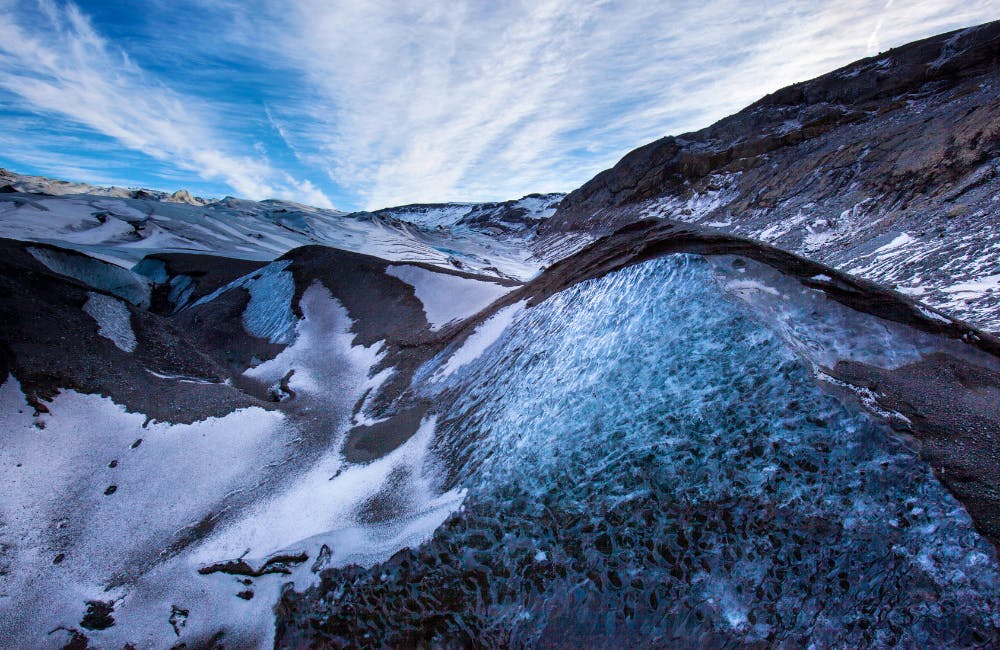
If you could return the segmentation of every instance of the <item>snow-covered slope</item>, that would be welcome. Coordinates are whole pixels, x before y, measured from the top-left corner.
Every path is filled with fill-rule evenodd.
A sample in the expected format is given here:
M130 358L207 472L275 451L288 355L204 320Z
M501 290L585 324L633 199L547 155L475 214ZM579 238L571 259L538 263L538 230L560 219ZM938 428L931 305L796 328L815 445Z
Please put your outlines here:
M425 539L461 502L461 493L437 491L425 471L434 427L417 414L393 410L391 401L408 388L414 365L431 350L442 347L459 325L518 284L413 262L397 263L321 246L299 248L270 263L165 253L145 261L146 277L76 252L28 242L0 240L0 425L6 438L0 457L0 615L0 645L7 647L59 647L86 634L94 647L172 647L176 642L204 643L220 632L235 647L267 647L273 634L272 609L285 582L307 587L326 563L370 562ZM403 481L410 499L405 518L368 515L366 510L386 484ZM160 284L182 289L159 315L154 297ZM389 439L368 432L390 429Z
M257 202L228 197L214 202L190 197L184 190L173 194L117 188L102 188L37 177L26 177L0 169L0 179L6 190L0 193L0 237L42 242L76 249L129 268L148 254L169 252L202 253L267 262L296 247L313 244L327 245L393 260L417 262L527 280L538 271L539 265L525 245L539 222L553 213L561 195L534 195L506 203L421 205L350 214L273 199Z
M564 194L532 194L517 200L498 203L481 203L419 204L396 207L378 211L373 214L392 216L398 219L426 227L444 227L460 225L476 228L491 229L498 233L522 230L552 216Z

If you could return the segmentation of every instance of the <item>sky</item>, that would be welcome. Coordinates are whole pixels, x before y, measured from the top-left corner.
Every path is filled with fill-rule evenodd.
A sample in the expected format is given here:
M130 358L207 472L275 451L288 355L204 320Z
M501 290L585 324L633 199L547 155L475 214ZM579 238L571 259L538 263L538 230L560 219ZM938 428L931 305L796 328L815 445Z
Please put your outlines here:
M635 0L628 2L578 0L484 1L191 0L0 0L0 166L21 172L85 182L167 190L185 188L203 197L279 198L351 211L420 202L506 200L530 193L572 190L634 148L661 137L702 128L779 88L919 38L1000 18L996 0Z

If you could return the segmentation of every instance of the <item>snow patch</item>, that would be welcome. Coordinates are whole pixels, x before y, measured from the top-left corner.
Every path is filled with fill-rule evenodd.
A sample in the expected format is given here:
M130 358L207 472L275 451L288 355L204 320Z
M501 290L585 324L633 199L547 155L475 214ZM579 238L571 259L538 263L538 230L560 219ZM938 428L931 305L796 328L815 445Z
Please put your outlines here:
M280 380L290 371L295 371L288 382L291 389L320 398L342 400L346 397L352 402L359 397L364 389L358 386L365 383L367 371L381 358L381 342L368 347L352 346L353 335L350 331L352 323L346 310L318 280L304 292L300 304L304 317L295 325L294 342L273 358L245 371L244 375L258 380L265 384L272 384ZM342 362L332 363L334 359Z
M778 297L781 295L778 290L759 281L755 280L731 280L725 284L725 289L740 295L744 295L751 292L761 292Z
M957 283L946 287L942 287L941 291L948 293L959 293L979 295L995 290L1000 289L1000 274L980 278L975 280Z
M476 280L448 274L436 272L412 265L390 265L386 271L387 275L400 279L413 287L417 297L421 302L432 331L440 330L446 324L467 318L477 313L513 289L491 282Z
M873 251L873 255L885 254L889 252L903 247L915 241L913 237L906 233L901 233L888 243L880 247Z
M82 309L98 323L100 335L110 340L120 349L126 352L133 352L137 346L137 341L131 326L131 314L124 303L107 295L92 292L88 292L88 299Z
M435 374L434 379L438 381L445 379L462 367L477 359L492 345L499 339L504 332L524 310L527 304L526 299L505 307L478 326L475 330L464 342L460 348L453 353L441 369Z
M918 304L917 308L920 313L926 317L932 320L943 323L947 324L951 324L953 322L951 320L936 312L919 305Z

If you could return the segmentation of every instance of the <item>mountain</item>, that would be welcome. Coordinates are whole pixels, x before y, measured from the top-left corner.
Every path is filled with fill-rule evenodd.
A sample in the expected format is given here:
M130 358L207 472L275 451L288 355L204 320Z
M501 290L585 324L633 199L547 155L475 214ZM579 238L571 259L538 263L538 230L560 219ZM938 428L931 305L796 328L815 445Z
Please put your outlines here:
M542 232L606 234L627 223L649 217L696 223L769 243L918 297L928 304L994 332L1000 331L1000 273L997 254L1000 239L995 198L1000 190L1000 23L992 23L923 40L865 59L818 78L782 89L703 130L656 141L627 154L619 163L568 195Z
M552 214L562 194L534 195L503 203L414 205L368 212L346 213L277 200L251 201L229 197L218 200L195 198L183 189L172 194L141 189L101 188L0 170L0 236L70 247L129 268L150 253L202 253L259 261L270 260L298 246L321 244L352 251L523 280L537 272L539 264L524 244L541 221Z
M124 648L317 647L991 647L1000 644L1000 464L1000 348L987 266L994 262L992 171L996 141L989 81L996 72L996 24L915 43L773 95L707 130L647 145L570 195L534 195L501 203L414 205L350 214L282 201L208 200L177 193L96 187L2 172L0 263L0 643L6 647Z

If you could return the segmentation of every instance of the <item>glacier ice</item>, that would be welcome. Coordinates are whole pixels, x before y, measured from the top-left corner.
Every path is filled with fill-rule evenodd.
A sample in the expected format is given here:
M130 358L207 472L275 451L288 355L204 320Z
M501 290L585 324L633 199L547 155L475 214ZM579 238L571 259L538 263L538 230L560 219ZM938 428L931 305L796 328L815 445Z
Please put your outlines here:
M207 304L228 291L239 288L245 288L249 293L249 299L242 318L245 329L254 336L267 339L272 343L289 344L294 338L296 319L292 309L295 287L294 277L286 268L292 263L287 260L279 260L263 267L224 286L194 302L192 306Z
M126 269L80 254L47 248L29 247L28 252L53 272L73 278L94 288L117 296L143 309L149 308L150 300L150 286L147 279Z
M720 298L712 265L697 257L671 256L582 283L518 313L495 341L441 384L416 382L415 389L440 401L434 449L448 474L439 489L466 489L464 507L438 530L431 541L369 569L345 566L327 575L322 588L284 596L285 611L301 613L319 640L403 644L456 642L477 646L569 644L617 648L623 645L911 646L970 645L995 637L1000 629L999 574L995 550L976 532L968 515L906 442L818 388L809 365L768 322L749 316L736 297ZM417 376L431 376L450 361L443 353Z

